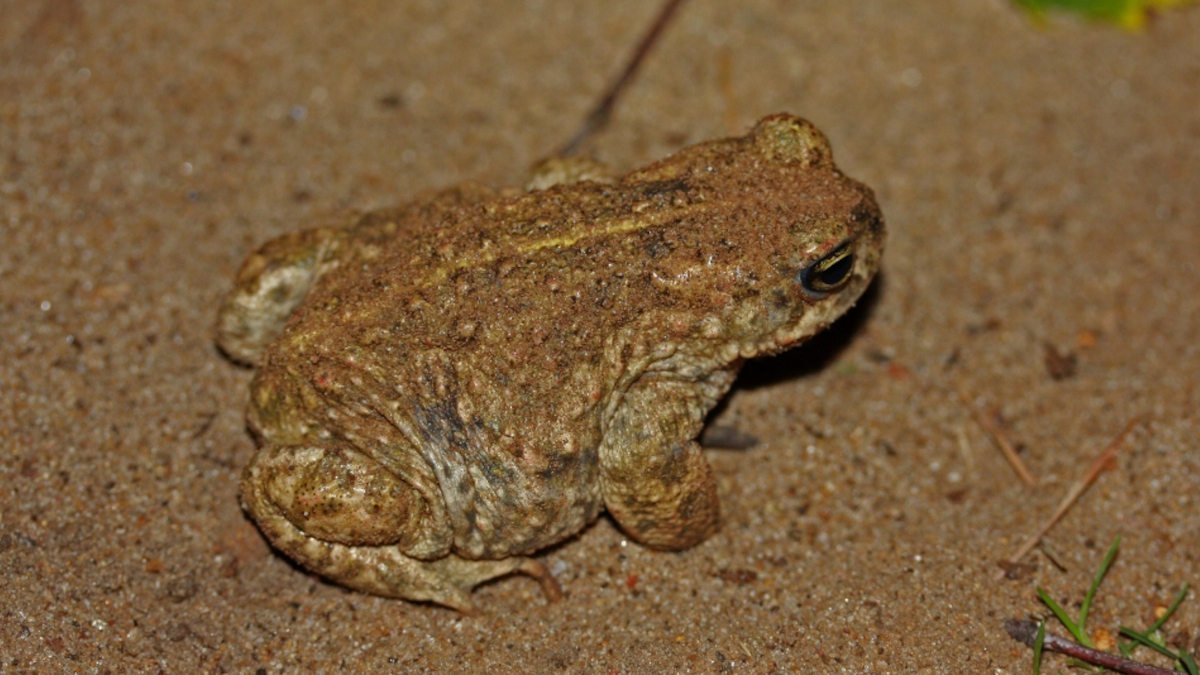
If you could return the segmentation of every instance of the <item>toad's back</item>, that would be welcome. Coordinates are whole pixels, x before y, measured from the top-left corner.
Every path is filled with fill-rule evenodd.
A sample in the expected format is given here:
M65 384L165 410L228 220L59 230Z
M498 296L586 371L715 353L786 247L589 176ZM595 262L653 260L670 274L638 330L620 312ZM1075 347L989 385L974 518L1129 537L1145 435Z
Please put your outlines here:
M436 349L513 383L525 379L533 389L507 387L511 395L528 394L545 404L573 372L598 359L616 367L605 346L646 351L670 342L701 350L745 338L734 330L696 344L695 323L710 317L727 328L729 314L750 299L773 290L777 277L791 277L807 252L845 234L847 220L879 220L869 189L841 175L825 156L810 164L768 161L752 136L698 145L611 184L578 183L525 194L499 194L477 186L462 186L396 210L370 213L349 228L322 231L312 286L271 351L270 361L310 359L315 349L324 357L356 353L399 377L414 354Z

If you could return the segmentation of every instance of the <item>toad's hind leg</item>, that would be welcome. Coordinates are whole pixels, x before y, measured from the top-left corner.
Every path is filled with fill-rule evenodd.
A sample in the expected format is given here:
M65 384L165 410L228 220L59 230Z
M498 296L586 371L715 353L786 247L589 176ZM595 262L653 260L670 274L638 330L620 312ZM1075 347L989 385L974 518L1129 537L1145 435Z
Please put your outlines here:
M321 540L308 536L277 513L257 521L274 545L305 568L348 588L376 595L416 601L428 601L452 608L466 614L476 614L470 591L478 584L516 572L524 573L538 580L547 599L553 602L562 598L561 590L549 571L539 561L524 557L513 557L496 560L466 560L452 553L430 562L407 557L395 546L349 546Z
M221 349L235 361L256 366L264 349L282 330L290 316L303 301L312 285L325 250L334 236L334 231L327 228L317 228L287 234L268 241L245 261L235 281L235 287L225 299L219 313L217 325L217 342Z
M367 457L347 447L267 446L258 453L243 476L242 504L272 544L307 569L353 589L382 596L434 602L471 614L475 610L469 592L479 584L517 571L538 579L548 600L559 600L562 591L542 564L530 558L514 557L497 560L468 560L449 552L450 534L437 506L419 491Z

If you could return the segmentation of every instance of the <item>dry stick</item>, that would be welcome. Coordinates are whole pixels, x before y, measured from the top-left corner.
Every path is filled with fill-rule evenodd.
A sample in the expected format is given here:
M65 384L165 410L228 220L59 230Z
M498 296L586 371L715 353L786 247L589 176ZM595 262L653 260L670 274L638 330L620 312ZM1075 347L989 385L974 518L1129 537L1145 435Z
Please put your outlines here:
M1035 534L1029 537L1017 552L1006 562L1010 565L1015 565L1027 554L1071 507L1099 476L1114 460L1116 454L1123 445L1126 438L1140 424L1140 418L1134 418L1097 458L1092 464L1082 478L1073 485L1054 513ZM1004 577L1003 569L997 578Z
M683 0L667 0L658 15L654 23L642 39L624 70L618 78L612 82L603 97L588 115L578 132L556 153L556 157L567 157L576 153L589 136L601 129L607 124L617 99L633 76Z
M1043 648L1116 672L1128 675L1179 675L1179 671L1165 669L1134 661L1086 647L1075 642L1045 633L1043 641ZM1034 622L1009 619L1004 621L1005 630L1015 639L1032 647L1035 643L1039 626Z
M960 387L958 392L962 401L971 411L977 421L991 437L1020 478L1029 486L1035 486L1038 482L1027 469L1017 453L1016 449L1003 430L996 425L993 419L972 403L965 390Z

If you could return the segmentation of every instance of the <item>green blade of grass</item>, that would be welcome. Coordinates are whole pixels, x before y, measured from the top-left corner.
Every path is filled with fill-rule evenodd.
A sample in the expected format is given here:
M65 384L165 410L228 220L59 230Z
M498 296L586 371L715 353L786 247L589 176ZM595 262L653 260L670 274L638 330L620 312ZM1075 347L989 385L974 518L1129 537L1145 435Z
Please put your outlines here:
M1035 587L1037 593L1039 597L1052 611L1074 637L1076 641L1090 648L1095 648L1089 637L1081 630L1079 625L1074 621L1067 614L1044 590L1039 587Z
M1080 611L1079 626L1081 631L1086 631L1086 622L1093 599L1103 579L1115 558L1122 538L1118 535L1108 550L1102 563L1085 598Z
M1117 640L1118 651L1126 658L1132 658L1132 653L1139 644L1135 642L1131 642L1127 644L1119 640Z
M1166 611L1149 629L1136 634L1145 640L1156 644L1160 644L1162 640L1155 640L1154 635L1176 610L1186 596L1190 586L1185 582L1176 597ZM1128 646L1118 643L1118 646L1121 652L1127 657L1131 656L1138 646L1145 642L1138 640ZM1135 633L1131 629L1129 633Z
M1155 641L1147 634L1140 633L1123 625L1120 629L1120 634L1130 638L1142 645L1146 646L1172 659L1181 660L1180 656L1170 649L1162 645Z
M1181 590L1167 610L1146 632L1150 633L1158 630L1176 610L1186 596L1189 588L1189 584L1185 582L1182 587Z
M1200 667L1192 656L1185 651L1181 650L1180 653L1180 660L1186 671L1189 675L1200 675Z

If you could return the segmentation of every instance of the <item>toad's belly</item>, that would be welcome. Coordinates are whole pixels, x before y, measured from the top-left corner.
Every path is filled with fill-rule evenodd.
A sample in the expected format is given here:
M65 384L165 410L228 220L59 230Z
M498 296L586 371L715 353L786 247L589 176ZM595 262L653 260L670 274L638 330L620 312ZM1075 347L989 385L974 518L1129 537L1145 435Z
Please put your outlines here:
M395 447L421 455L443 500L454 552L468 559L494 559L529 553L568 538L597 517L603 507L598 452L601 438L600 405L582 387L565 387L554 393L543 390L548 376L527 371L505 371L490 353L450 353L440 350L427 350L385 363L377 353L373 371L391 373L390 385L365 387L361 391L398 432Z
M490 559L529 553L561 541L578 532L597 517L603 506L595 448L576 453L569 449L533 460L469 448L457 448L451 452L442 452L427 456L438 479L453 533L455 552L466 559Z

